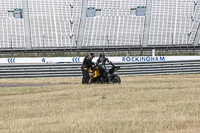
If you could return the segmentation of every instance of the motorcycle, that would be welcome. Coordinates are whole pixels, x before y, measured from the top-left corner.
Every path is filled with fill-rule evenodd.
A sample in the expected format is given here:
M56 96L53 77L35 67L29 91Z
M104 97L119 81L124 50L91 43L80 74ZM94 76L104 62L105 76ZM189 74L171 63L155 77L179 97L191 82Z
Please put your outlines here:
M117 74L113 74L121 68L118 66L113 66L109 71L105 79L106 80L102 80L101 75L100 77L100 73L98 67L94 67L96 68L94 70L90 69L90 74L89 72L90 78L90 83L106 83L111 84L109 83L113 84L117 83L119 84L121 83L121 79Z

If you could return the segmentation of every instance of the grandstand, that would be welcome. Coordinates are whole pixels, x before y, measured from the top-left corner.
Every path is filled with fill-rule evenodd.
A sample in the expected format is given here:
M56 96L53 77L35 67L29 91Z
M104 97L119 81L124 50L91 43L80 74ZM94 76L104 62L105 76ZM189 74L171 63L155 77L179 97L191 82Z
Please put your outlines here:
M9 14L14 12L14 9L18 8L22 9L22 1L20 0L1 0L0 3L0 32L1 30L0 37L0 48L25 48L26 46L25 40L24 23L23 19L15 19L14 17L10 17Z
M147 48L152 46L156 47L165 46L177 46L182 45L197 46L200 41L200 31L199 27L200 21L200 0L147 0L70 0L0 0L0 31L1 29L0 38L0 49L20 49L24 50L47 49L84 49L94 47L120 47L133 47L142 46Z
M151 21L150 32L149 45L154 45L181 44L187 44L189 37L191 21L191 17L193 16L194 6L194 1L190 0L167 0L163 1L159 0L153 0L152 3Z
M89 17L86 20L85 32L84 37L83 46L109 46L107 45L114 46L125 46L136 45L140 45L143 34L145 16L136 16L136 14L131 14L131 9L135 9L135 11L138 6L146 6L146 0L122 0L124 1L118 0L114 1L106 0L89 0L88 3L88 7L93 7L96 9L94 10L100 9L101 11L101 16Z
M34 48L49 47L49 48L54 47L60 47L75 46L74 36L78 36L78 31L80 20L82 4L82 0L44 0L46 1L40 0L29 0L28 5L30 21L31 33L32 43L32 47Z

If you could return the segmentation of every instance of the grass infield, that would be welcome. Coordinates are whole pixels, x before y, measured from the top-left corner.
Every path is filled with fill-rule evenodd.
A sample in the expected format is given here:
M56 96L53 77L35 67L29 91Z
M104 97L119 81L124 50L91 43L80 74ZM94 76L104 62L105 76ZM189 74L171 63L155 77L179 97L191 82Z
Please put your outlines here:
M185 75L170 75L148 76L120 77L122 78L122 84L118 85L100 85L81 85L81 78L46 78L24 79L0 79L0 132L3 133L82 133L200 133L200 74L187 74Z

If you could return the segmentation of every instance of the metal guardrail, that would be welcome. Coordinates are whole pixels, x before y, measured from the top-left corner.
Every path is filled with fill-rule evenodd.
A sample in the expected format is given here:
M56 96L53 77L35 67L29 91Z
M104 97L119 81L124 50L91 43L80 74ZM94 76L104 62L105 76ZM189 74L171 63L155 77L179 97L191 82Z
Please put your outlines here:
M0 64L0 78L23 78L42 77L73 77L82 76L81 69L81 64L79 63L68 63L64 64ZM194 73L200 73L200 60L192 60L190 61L173 61L153 62L149 62L119 63L115 63L116 66L120 66L121 68L117 73L116 71L117 74L122 75L128 76L141 75L150 75L169 74L173 74ZM109 68L111 66L108 66L108 70Z

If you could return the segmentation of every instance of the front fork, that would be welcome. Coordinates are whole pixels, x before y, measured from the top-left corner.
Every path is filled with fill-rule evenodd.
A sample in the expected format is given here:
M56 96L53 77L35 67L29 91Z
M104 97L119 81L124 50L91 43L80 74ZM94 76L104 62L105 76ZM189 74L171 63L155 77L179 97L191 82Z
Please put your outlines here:
M111 81L110 77L111 77L109 73L108 76L108 82L110 85Z

